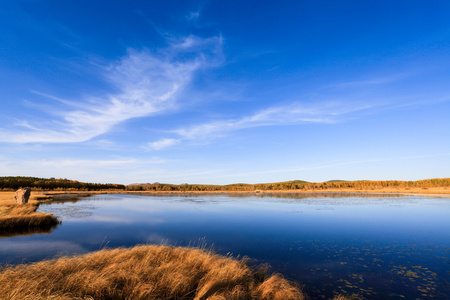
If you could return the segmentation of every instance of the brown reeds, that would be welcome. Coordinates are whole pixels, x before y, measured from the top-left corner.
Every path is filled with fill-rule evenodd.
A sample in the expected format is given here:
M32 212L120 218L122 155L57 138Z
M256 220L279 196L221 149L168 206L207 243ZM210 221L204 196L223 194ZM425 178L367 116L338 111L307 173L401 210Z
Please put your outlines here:
M21 205L4 205L0 206L0 231L5 230L10 231L10 230L27 228L38 227L44 227L53 226L59 224L59 220L52 214L48 214L41 212L36 212L39 204L32 203Z
M261 272L252 270L245 262L221 256L199 249L165 246L145 245L127 249L123 248L94 252L82 256L66 257L31 264L6 267L0 272L0 299L193 299L197 300L242 299L254 299L295 300L304 299L302 291L280 275L261 276Z

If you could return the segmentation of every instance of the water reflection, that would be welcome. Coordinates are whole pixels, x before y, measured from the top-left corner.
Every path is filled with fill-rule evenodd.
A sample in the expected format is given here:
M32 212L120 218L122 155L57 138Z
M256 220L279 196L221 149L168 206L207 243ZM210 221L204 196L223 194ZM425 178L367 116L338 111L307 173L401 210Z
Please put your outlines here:
M4 229L0 230L0 238L5 238L19 236L24 236L38 234L49 234L60 224L55 224L57 225L49 225L37 227L26 227L10 229Z
M397 193L381 193L359 192L275 192L265 191L260 193L252 192L245 192L233 193L221 192L206 194L209 197L216 197L225 196L231 198L244 198L253 197L266 198L264 197L287 199L285 198L293 199L316 198L347 198L351 197L368 198L382 198L384 197L388 198L397 197L410 197L411 195ZM205 194L197 193L181 193L167 194L161 193L131 192L127 194L138 196L159 197L165 197L170 198L174 197L197 198L201 198L205 196Z
M256 194L258 197L265 198L263 197L278 198L300 199L309 198L349 198L353 197L364 198L380 198L387 197L385 198L400 197L408 197L408 195L401 194L387 193L368 193L362 192L358 193L354 192L315 192L307 193L309 192L295 193L296 192L288 193L265 192ZM254 196L252 195L246 195L249 196Z
M67 240L44 240L35 235L28 237L18 237L12 238L6 243L0 242L0 251L2 264L15 264L28 263L40 260L53 258L65 255L82 254L94 250L87 248L85 248L82 243L74 242ZM5 241L4 239L0 241Z
M83 203L77 203L81 198L76 200L56 201L49 203L45 203L40 205L41 210L46 212L51 213L60 218L65 219L76 219L85 218L89 217L93 215L93 210L95 210L96 206L91 204ZM75 203L78 205L70 205Z

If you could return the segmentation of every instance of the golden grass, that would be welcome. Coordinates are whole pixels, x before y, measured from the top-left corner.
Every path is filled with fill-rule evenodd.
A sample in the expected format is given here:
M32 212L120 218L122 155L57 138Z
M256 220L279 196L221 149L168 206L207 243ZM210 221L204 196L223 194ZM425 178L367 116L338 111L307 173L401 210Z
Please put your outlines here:
M1 193L0 191L0 205L8 205L15 204L14 195L15 197L15 192L6 192L2 191Z
M3 205L7 205L16 204L15 199L15 192L0 191L0 206ZM48 200L52 198L52 197L43 192L37 192L39 191L34 192L32 191L29 199L29 203L38 203L42 200Z
M0 237L3 231L7 235L13 234L12 230L13 231L17 229L23 231L24 228L29 228L44 227L47 229L52 226L57 225L60 221L52 214L48 214L41 212L36 212L39 205L38 203L30 203L22 205L10 204L3 204L8 201L2 201L0 207Z
M217 255L198 249L165 246L145 245L127 249L121 248L90 253L82 256L66 257L31 264L5 267L0 271L0 299L189 299L202 300L237 299L250 299L297 300L304 299L302 292L291 283L279 275L261 276L261 272L252 270L245 262Z

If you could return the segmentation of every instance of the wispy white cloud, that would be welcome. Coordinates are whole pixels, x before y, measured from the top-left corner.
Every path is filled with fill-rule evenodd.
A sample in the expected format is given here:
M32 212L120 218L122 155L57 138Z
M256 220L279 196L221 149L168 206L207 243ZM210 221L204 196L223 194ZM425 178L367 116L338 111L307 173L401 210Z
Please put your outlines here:
M159 150L175 145L179 143L180 141L175 139L165 138L166 139L162 139L155 142L151 142L147 144L147 148L154 150Z
M36 165L43 167L63 168L74 167L74 166L82 168L87 168L85 167L94 168L99 168L112 167L125 166L135 162L135 159L111 160L90 160L68 159L63 160L41 160L36 162Z
M412 76L414 74L412 73L399 73L397 74L393 74L393 75L373 77L365 80L344 81L336 83L330 86L330 87L347 88L362 88L370 86L375 86L384 85L400 81L407 78Z
M199 18L200 14L200 11L194 11L187 14L186 19L189 21L195 21Z
M296 102L288 105L272 107L258 112L252 115L243 117L239 119L215 121L184 128L173 130L172 133L176 134L178 138L164 138L155 142L149 143L150 148L158 150L175 145L184 140L203 140L220 137L234 131L255 127L270 126L295 125L310 123L323 123L330 124L343 121L352 114L358 112L372 108L373 105L361 103L322 103L310 105L306 105Z
M117 124L130 119L155 115L176 109L178 105L178 95L190 82L195 72L199 69L217 64L221 59L221 48L222 40L219 36L205 39L193 36L179 39L171 39L168 47L155 53L145 50L140 51L129 49L127 55L119 61L106 68L105 77L112 85L115 91L103 97L90 97L74 101L70 101L38 92L33 92L56 100L68 106L69 110L58 112L62 118L33 123L18 123L14 129L0 129L0 141L15 143L61 143L84 142L107 132Z

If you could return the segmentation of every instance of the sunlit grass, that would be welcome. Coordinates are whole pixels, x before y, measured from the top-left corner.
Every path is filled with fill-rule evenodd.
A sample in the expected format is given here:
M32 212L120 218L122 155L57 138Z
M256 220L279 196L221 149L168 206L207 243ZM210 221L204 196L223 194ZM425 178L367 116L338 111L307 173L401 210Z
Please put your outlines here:
M123 248L94 252L82 256L66 257L25 265L6 267L0 272L0 299L144 299L273 299L278 300L305 299L300 289L279 275L268 276L264 271L254 271L243 261L221 256L199 249L165 246L145 245L127 249Z
M0 205L0 231L5 230L11 230L15 229L37 227L46 226L50 226L55 225L59 223L58 219L52 214L48 214L41 212L36 212L39 204L33 203L27 203L29 204L19 205L12 204L4 205Z

